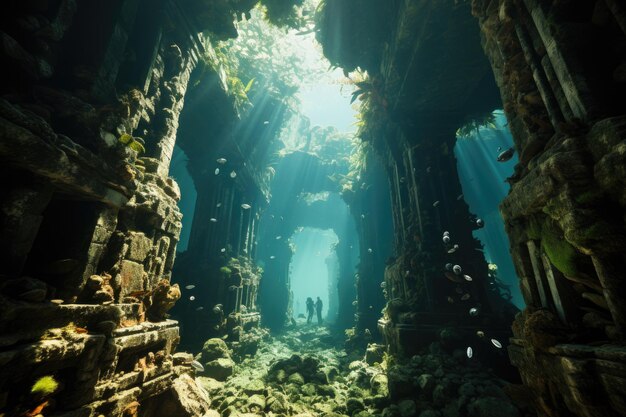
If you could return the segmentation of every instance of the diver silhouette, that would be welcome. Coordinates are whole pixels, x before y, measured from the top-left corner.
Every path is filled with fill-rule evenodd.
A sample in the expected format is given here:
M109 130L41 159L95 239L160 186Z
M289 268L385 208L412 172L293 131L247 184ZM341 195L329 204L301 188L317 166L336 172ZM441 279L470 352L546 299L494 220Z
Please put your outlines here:
M317 300L315 304L315 308L317 313L318 324L322 324L322 313L323 303L319 296L318 298L317 296Z
M307 323L311 323L313 317L314 311L314 303L311 297L307 297L306 304L307 313L308 317L307 318Z

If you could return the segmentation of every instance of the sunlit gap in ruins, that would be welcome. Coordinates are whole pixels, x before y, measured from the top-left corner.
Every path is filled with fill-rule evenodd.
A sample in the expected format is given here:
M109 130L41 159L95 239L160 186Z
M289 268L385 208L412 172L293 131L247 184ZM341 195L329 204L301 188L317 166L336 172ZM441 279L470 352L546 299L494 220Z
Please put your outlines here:
M462 190L457 199L466 201L473 215L467 220L477 227L473 234L483 245L484 258L489 264L489 285L492 290L497 291L504 297L509 299L517 306L523 309L524 303L518 282L518 278L508 249L510 245L499 210L499 205L511 188L505 180L513 174L513 168L518 161L517 155L513 155L508 161L498 161L498 156L514 145L505 117L501 109L488 114L485 123L468 126L457 132L457 139L454 152L458 162L458 169Z
M338 265L337 256L332 249L339 242L335 233L329 230L304 228L295 233L290 240L294 247L294 254L289 269L289 283L291 290L291 314L294 319L306 319L307 323L311 321L318 324L334 322L334 317L337 311L338 298L336 292L338 273ZM317 298L321 300L320 321L317 317L317 312L313 304L317 302Z

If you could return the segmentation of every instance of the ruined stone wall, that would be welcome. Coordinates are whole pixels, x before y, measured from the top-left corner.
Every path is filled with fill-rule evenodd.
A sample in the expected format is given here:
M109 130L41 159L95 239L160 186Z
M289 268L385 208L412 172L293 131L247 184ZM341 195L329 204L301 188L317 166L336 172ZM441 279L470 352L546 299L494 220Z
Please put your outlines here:
M516 310L499 292L482 253L481 244L471 234L484 223L471 213L463 198L454 154L455 132L462 124L483 112L489 112L498 107L497 90L486 59L480 48L479 34L468 5L449 2L408 1L399 5L378 72L370 71L367 92L363 97L361 137L372 145L384 165L389 186L395 241L395 255L388 261L383 284L387 305L378 324L391 351L401 355L411 355L438 338L447 327L453 327L469 343L483 347L485 339L478 334L486 334L495 339L505 339L510 335L509 324ZM497 351L492 356L506 369L507 356Z
M527 307L515 321L510 356L530 391L540 415L561 416L614 416L626 414L625 394L624 331L626 312L624 305L625 283L623 279L625 238L624 157L625 84L626 30L623 4L611 0L583 2L544 2L524 0L520 1L473 1L473 10L479 21L485 51L491 62L520 161L510 182L513 187L501 206L514 260Z
M254 106L238 115L233 99L222 86L229 82L220 71L215 72L208 65L198 68L191 74L192 83L198 87L190 90L185 98L186 106L182 113L177 143L189 157L188 167L198 194L191 229L188 249L179 256L173 276L185 287L189 288L188 295L172 312L184 322L183 341L185 347L199 350L209 337L226 337L231 348L238 352L253 353L263 332L258 331L261 316L257 301L262 271L255 264L260 214L266 206L269 193L264 151L257 159L256 153L272 145L277 132L265 131L261 138L251 125L257 125L259 120L280 120L280 112L284 110L272 99L267 99L267 90L256 94L266 98L266 106Z
M9 415L35 414L96 416L143 415L199 415L208 410L207 398L188 377L190 357L174 353L179 341L178 322L168 319L167 312L181 296L179 287L170 281L182 219L176 203L181 196L176 182L167 175L188 79L202 52L201 42L184 12L174 2L126 1L96 2L61 0L13 4L2 19L0 59L7 70L0 82L0 174L2 178L0 235L1 239L0 304L0 412ZM181 395L195 394L198 401L193 406L176 400ZM47 388L31 389L43 376L54 378Z
M391 131L395 150L388 149L384 155L390 184L393 216L396 240L396 254L385 270L384 287L387 305L379 325L392 351L409 356L432 341L438 339L442 330L451 325L471 343L480 344L477 331L497 339L506 339L509 334L508 326L516 310L499 292L482 253L482 245L472 235L472 231L481 227L482 221L471 214L463 198L456 167L456 160L452 151L454 134L450 133L448 138L435 136L432 140L423 139L416 143L406 138L398 127ZM503 355L494 355L494 360L507 361Z

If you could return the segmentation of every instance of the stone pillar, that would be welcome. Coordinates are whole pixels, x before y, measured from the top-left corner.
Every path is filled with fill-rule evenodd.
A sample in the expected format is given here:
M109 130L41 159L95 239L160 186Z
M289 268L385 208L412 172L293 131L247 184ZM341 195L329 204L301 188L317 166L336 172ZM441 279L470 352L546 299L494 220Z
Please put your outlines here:
M160 86L161 96L158 105L160 110L155 114L153 122L155 147L148 147L149 155L159 160L157 173L164 178L168 176L170 163L175 145L179 119L180 114L184 105L184 98L192 71L196 65L196 61L191 55L183 54L178 45L164 40L160 51L162 71L163 72Z
M597 272L609 310L615 326L616 335L613 335L615 339L624 340L626 333L626 304L624 301L624 295L626 292L626 285L623 276L623 272L626 265L624 261L623 254L612 255L614 256L591 257Z

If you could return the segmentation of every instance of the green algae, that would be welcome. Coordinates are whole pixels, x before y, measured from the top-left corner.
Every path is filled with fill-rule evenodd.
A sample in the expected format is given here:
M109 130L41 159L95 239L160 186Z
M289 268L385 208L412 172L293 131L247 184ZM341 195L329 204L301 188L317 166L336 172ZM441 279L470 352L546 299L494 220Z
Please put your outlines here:
M49 376L44 376L38 379L34 384L31 389L31 393L46 396L50 395L55 392L58 388L59 384L53 377L48 375Z

